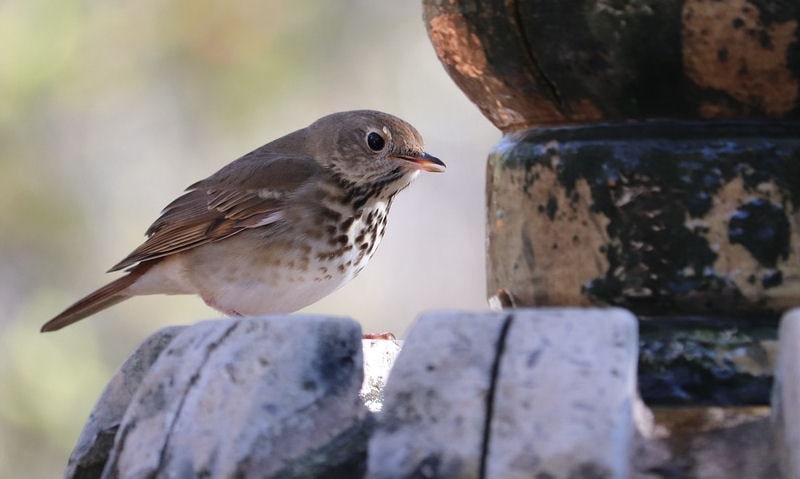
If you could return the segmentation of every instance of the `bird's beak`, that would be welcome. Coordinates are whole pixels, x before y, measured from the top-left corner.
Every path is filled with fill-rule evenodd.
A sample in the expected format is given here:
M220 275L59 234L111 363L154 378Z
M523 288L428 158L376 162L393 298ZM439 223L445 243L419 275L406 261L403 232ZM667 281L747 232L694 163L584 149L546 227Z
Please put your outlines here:
M420 154L418 155L393 155L393 157L408 162L410 162L412 167L415 168L430 172L445 172L446 165L442 161L435 157L424 152Z

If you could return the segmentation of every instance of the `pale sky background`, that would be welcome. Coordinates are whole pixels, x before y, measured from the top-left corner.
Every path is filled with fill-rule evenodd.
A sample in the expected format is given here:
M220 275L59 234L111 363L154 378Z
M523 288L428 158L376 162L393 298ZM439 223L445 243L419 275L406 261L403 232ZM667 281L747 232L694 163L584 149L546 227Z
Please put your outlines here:
M160 327L220 317L195 297L138 297L56 333L39 335L40 325L76 299L117 276L103 273L138 245L159 211L188 185L252 149L334 111L367 108L390 112L414 124L426 140L426 150L448 163L445 175L424 174L395 200L384 241L369 266L355 281L305 311L357 318L368 332L391 331L403 337L416 316L427 309L485 309L484 184L486 156L501 135L445 74L426 36L420 2L316 1L79 0L7 0L0 3L0 162L0 249L4 263L0 276L0 300L5 314L0 318L0 477L55 477L61 474L68 455L97 396L114 371L139 343Z

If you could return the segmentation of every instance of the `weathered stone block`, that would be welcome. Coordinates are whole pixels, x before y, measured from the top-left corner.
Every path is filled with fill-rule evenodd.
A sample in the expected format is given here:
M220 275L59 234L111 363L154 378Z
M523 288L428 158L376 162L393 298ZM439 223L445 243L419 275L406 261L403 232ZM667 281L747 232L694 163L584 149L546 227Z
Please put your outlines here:
M363 376L360 326L352 320L307 316L291 316L203 322L177 330L171 340L162 332L146 343L168 344L161 352L139 349L144 358L135 355L129 362L152 363L149 369L145 363L128 378L121 372L119 377L131 381L128 400L107 405L101 402L93 416L109 416L98 426L87 425L87 432L95 429L108 430L107 424L119 424L112 451L101 476L97 461L88 464L93 468L90 475L72 475L77 468L72 466L66 477L332 477L352 478L363 474L367 438L373 424L359 394ZM83 457L86 446L78 445L75 457Z
M531 309L482 314L434 313L423 316L410 333L386 386L384 408L369 447L368 478L424 477L461 478L569 477L625 477L629 467L629 452L633 436L632 409L635 399L637 331L635 317L621 309Z
M384 404L377 429L370 441L368 477L372 479L391 479L403 477L478 478L484 433L486 426L486 410L498 347L511 314L507 313L474 314L457 312L441 312L424 314L411 330L396 361L384 391Z
M624 307L641 316L712 314L731 317L770 318L795 305L800 291L800 257L793 245L800 230L797 209L799 195L800 124L796 122L740 122L690 123L662 121L529 129L506 135L489 158L487 178L488 292L505 289L519 306L585 306L600 304Z
M601 478L623 478L628 474L633 431L633 405L636 399L637 326L635 318L628 312L620 309L530 309L515 312L502 355L496 380L488 441L486 477L508 479L537 477L560 478L586 477Z

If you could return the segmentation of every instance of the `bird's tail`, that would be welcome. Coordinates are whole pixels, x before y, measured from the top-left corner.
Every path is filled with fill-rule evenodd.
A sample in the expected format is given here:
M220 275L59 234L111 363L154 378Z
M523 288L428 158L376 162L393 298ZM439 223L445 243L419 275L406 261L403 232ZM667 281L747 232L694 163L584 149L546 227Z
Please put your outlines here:
M47 322L41 327L41 332L48 332L58 330L127 299L133 296L125 292L147 269L150 265L140 264L125 275L100 288L81 299Z

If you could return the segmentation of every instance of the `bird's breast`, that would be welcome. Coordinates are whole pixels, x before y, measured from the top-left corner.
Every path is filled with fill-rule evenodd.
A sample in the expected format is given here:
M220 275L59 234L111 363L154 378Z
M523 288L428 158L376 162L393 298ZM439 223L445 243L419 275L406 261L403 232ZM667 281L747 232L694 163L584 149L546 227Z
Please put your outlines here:
M355 209L340 205L326 205L326 210L320 217L324 233L316 238L316 250L314 254L314 261L320 264L320 271L327 269L321 279L332 279L328 276L340 275L345 282L356 276L366 265L374 253L385 231L387 217L390 201L375 200Z
M298 217L292 226L277 233L265 236L254 229L240 233L221 242L209 244L188 253L191 273L196 290L208 303L223 311L246 315L282 313L289 313L303 308L326 296L351 280L364 268L374 253L384 233L390 202L376 200L363 203L359 209L340 203L326 204L317 212Z

